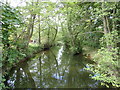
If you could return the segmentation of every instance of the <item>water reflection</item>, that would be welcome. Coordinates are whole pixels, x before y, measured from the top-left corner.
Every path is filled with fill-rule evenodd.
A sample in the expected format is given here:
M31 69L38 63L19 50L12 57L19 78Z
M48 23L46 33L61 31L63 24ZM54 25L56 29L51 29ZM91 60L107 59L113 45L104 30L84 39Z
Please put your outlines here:
M34 79L33 79L29 69L27 68L29 67L27 62L22 63L20 66L19 64L17 68L13 68L10 74L10 78L11 77L8 81L10 87L24 88L28 87L29 88L36 88L35 85Z
M46 51L42 53L37 54L35 58L33 58L27 62L25 62L21 64L16 68L14 68L11 72L11 77L8 81L10 87L15 88L92 88L101 87L99 82L97 81L92 80L89 76L90 72L87 71L83 69L86 65L88 63L85 58L81 55L72 56L68 51L66 48L65 50L63 46L61 47L55 47L48 51Z

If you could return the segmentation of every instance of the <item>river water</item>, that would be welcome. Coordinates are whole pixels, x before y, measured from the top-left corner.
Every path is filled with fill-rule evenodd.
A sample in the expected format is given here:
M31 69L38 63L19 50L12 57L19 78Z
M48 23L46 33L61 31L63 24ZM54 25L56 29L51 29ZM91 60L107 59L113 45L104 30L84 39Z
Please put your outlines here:
M92 79L91 78L90 74L92 74L92 72L86 71L84 68L88 66L85 64L92 63L91 60L90 60L86 58L82 55L76 55L74 56L69 53L69 50L65 49L62 45L61 47L56 47L52 48L49 50L36 54L36 56L27 61L20 64L15 68L12 69L10 73L10 79L6 82L8 82L9 87L14 88L100 88L104 87L100 85L100 81L96 81Z

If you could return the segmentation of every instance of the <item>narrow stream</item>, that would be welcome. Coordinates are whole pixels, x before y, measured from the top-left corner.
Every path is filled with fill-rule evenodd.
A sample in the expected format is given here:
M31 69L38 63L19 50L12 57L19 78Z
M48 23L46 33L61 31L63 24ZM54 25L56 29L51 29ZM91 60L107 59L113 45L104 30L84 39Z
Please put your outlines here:
M96 81L90 78L89 74L93 74L91 72L84 70L84 66L85 68L87 63L92 63L92 62L81 55L76 55L74 56L70 54L68 50L66 50L63 46L59 47L54 47L47 51L45 51L36 55L36 57L32 58L29 60L20 64L17 68L13 68L11 72L10 73L10 79L7 81L9 85L9 87L14 88L101 88L104 86L101 86L99 81Z

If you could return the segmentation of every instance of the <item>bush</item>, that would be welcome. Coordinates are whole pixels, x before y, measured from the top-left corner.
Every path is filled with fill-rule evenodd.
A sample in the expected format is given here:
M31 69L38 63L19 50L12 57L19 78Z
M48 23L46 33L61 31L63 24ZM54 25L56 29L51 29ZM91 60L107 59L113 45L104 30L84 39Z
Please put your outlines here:
M90 68L86 68L86 69L94 72L95 74L95 76L92 76L93 79L102 81L105 82L101 84L103 85L107 85L106 86L109 87L108 85L109 84L113 84L111 85L115 87L120 87L120 78L118 69L120 69L120 66L118 65L119 59L119 55L120 53L118 52L119 48L116 46L118 45L116 45L119 40L117 39L119 39L117 31L113 31L113 32L107 34L102 37L100 41L102 47L99 49L97 54L94 56L98 57L93 60L97 63L93 65L91 64L89 64ZM108 84L106 84L107 82Z

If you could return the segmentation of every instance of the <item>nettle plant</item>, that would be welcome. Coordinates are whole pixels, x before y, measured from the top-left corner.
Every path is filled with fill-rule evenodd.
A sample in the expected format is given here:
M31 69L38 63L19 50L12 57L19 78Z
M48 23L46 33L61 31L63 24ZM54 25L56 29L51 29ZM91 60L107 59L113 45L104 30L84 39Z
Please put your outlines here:
M119 70L118 70L120 67L118 64L119 60L119 54L120 54L118 50L120 49L117 46L117 42L118 44L119 39L117 31L113 31L110 33L105 34L100 40L101 46L101 48L97 51L99 52L95 55L94 59L95 57L94 61L97 62L93 65L90 64L87 66L91 67L86 69L92 71L94 71L92 72L96 74L93 76L91 75L93 79L103 81L101 84L104 85L106 85L108 88L110 84L111 85L116 87L120 87L120 81Z

